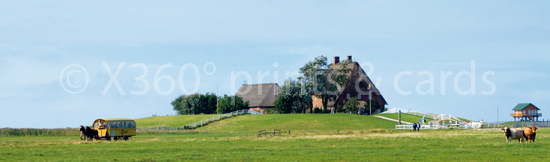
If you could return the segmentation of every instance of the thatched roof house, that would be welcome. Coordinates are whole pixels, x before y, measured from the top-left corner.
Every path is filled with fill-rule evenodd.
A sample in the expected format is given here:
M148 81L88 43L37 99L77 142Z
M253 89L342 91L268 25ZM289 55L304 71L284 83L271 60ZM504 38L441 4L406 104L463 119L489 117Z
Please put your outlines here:
M276 83L270 83L268 84L252 84L250 85L246 84L242 85L238 92L237 92L236 96L242 97L244 101L248 101L250 110L258 111L259 112L263 114L264 113L266 108L275 108L274 103L278 95L280 88L278 84Z
M351 98L357 98L359 102L361 108L369 99L369 95L373 94L372 95L372 101L383 107L388 104L377 87L376 87L360 65L356 62L353 62L351 56L348 57L349 64L345 67L351 71L347 74L349 80L346 87L340 89L337 96L335 100L329 100L327 107L330 108L336 107L338 105L343 105L345 101ZM322 107L322 100L313 96L313 107ZM340 62L339 57L335 57L333 64L329 65L328 69L338 66ZM382 111L381 109L376 111ZM368 88L370 84L370 89Z

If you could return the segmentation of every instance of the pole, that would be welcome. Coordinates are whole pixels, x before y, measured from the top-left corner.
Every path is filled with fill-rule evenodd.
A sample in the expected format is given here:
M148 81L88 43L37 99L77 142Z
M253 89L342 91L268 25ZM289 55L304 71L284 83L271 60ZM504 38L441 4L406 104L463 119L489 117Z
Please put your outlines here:
M401 125L401 110L399 110L398 113L398 125Z
M218 102L219 98L218 97L218 81L216 81L216 109L218 109ZM218 112L216 113L220 114L220 112Z
M369 95L369 104L370 114L368 115L372 115L372 103L371 105L372 101L372 90L369 90L370 94Z

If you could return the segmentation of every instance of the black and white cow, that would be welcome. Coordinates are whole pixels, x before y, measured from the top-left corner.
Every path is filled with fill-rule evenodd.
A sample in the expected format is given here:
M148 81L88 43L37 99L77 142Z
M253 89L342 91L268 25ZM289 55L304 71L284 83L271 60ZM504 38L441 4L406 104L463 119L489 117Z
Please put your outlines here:
M511 141L516 139L521 143L525 142L524 141L524 134L522 129L511 129L506 127L502 129L505 133L505 136L508 143L511 143Z

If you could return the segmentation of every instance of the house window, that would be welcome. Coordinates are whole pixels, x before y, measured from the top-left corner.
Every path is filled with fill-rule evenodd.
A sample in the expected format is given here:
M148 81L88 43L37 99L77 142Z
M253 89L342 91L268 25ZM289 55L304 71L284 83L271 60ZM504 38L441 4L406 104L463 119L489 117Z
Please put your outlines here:
M349 101L350 97L350 93L347 93L347 98Z
M357 97L358 100L361 100L362 95L359 93Z
M523 115L526 115L525 110L523 110Z

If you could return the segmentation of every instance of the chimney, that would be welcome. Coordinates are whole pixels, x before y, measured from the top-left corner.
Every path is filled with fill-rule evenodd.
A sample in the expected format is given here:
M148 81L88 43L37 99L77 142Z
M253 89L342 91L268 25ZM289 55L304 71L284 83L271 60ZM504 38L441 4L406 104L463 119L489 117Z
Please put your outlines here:
M334 59L334 65L338 64L340 61L339 60L339 56L335 56Z
M347 60L351 62L352 60L352 56L350 54L348 57L347 55Z

